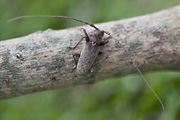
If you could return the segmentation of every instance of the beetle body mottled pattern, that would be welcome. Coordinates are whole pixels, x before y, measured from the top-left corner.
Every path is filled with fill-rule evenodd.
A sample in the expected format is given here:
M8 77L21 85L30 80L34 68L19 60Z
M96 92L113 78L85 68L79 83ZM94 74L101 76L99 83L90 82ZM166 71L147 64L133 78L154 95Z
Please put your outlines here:
M85 29L83 29L85 36L86 41L81 52L80 57L77 63L77 68L76 70L78 74L81 74L89 72L95 62L96 59L100 51L100 45L102 41L102 38L104 34L105 33L99 30L97 30L93 33L88 36L88 35Z
M100 49L99 45L96 45L92 46L92 44L88 42L87 44L87 41L83 47L82 51L80 55L80 57L78 61L77 68L76 70L78 74L82 74L88 72L90 70L94 63L97 57L100 50Z

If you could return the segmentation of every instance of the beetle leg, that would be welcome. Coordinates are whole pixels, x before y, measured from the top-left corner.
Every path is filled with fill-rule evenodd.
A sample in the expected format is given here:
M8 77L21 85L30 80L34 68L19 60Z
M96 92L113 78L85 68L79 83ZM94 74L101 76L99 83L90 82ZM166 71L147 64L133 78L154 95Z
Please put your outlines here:
M80 41L79 39L79 42L73 47L67 47L70 49L75 49L84 38L85 38L87 37L82 37Z
M77 54L73 54L74 62L75 62L75 66L73 68L74 70L77 66L78 62L80 55L81 54L75 53Z
M106 57L99 62L100 63L104 62L104 59L105 61L108 57L108 55L102 52L99 52L99 55L104 56L102 57Z
M110 35L110 33L106 31L102 30L101 32L106 33L104 34Z
M86 43L87 42L91 41L89 39L89 37L85 29L83 27L82 29L83 31L85 36L80 39L82 40L79 40L77 44L73 47L67 47L70 49L75 49L84 38L86 39Z
M101 46L106 44L110 41L106 39L106 40L103 41L98 45Z
M93 65L95 65L99 64L105 61L108 57L108 55L102 52L99 52L99 55L104 56L102 57L106 57L105 58Z
M76 65L77 65L80 55L81 54L75 53L77 54L73 54L73 57Z
M85 35L86 41L87 42L91 41L90 40L88 35L85 29L83 28L81 28L83 31Z

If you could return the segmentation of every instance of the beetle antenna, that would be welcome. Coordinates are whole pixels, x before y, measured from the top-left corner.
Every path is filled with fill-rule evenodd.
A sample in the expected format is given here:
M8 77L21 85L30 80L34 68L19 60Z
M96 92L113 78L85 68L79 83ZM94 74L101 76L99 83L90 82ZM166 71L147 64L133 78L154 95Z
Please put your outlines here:
M91 24L87 22L74 18L65 16L55 16L41 15L32 15L28 16L21 16L14 18L13 18L7 21L10 22L20 19L25 18L39 17L45 17L58 18L62 18L69 19L83 23L88 25L96 29L96 30L100 30L93 24Z
M159 97L150 85L146 78L145 78L143 74L136 64L133 60L131 56L127 50L121 45L117 39L110 35L110 37L114 39L122 48L126 54L127 54L131 61L131 65L132 63L134 67L135 67L139 74L145 82L150 89L156 97L160 103L162 107L163 111L164 110L164 106L160 98Z

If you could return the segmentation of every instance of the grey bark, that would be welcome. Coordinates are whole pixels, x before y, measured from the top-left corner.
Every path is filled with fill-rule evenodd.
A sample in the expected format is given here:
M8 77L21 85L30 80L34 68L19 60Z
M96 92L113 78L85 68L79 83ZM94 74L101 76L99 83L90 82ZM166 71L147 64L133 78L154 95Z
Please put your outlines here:
M75 45L83 36L83 32L79 29L83 27L79 27L62 30L51 30L41 31L22 37L0 42L0 99L4 99L25 94L68 86L90 83L94 81L98 81L134 73L137 73L136 69L130 63L130 59L124 51L115 40L109 38L109 43L101 47L101 51L105 52L109 57L106 61L101 64L94 66L94 72L79 76L77 75L75 70L73 70L74 63L72 55L81 51L83 44L81 44L74 50L67 49L67 47ZM102 30L110 32L112 36L118 39L118 40L130 54L137 65L144 73L146 72L160 70L180 70L180 6L178 6L173 8L155 13L123 20L115 21L100 24L96 25ZM82 26L89 32L93 31L93 29L87 26ZM103 57L98 57L97 63L101 58Z

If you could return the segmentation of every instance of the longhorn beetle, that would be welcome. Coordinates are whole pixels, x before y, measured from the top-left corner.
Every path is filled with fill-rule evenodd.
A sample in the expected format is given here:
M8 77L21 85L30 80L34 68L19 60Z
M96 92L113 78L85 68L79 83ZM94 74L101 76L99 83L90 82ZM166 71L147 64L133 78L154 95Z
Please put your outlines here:
M100 52L100 46L104 45L109 42L108 41L108 40L101 41L104 35L104 33L108 35L113 39L122 47L125 52L129 57L134 67L135 67L142 78L146 83L151 90L159 101L161 105L163 110L164 110L164 106L161 100L152 88L140 70L135 63L130 55L126 50L119 42L118 40L107 32L103 30L101 30L94 25L89 23L75 18L64 16L57 16L39 15L32 15L30 16L22 16L18 17L8 20L8 22L11 22L17 20L17 19L35 17L49 17L60 18L69 19L83 23L88 25L94 28L95 30L95 32L89 36L85 29L82 29L84 33L85 36L81 38L81 39L74 47L70 47L68 48L75 49L82 40L85 39L86 41L85 45L83 47L83 51L82 49L81 54L74 54L73 57L76 63L77 67L77 73L80 75L85 73L89 71L89 70L93 71L92 67L93 67L95 61L98 55L101 55L105 57L106 58L100 61L102 62L109 57L105 54L106 53ZM79 60L76 59L76 57L79 57Z

